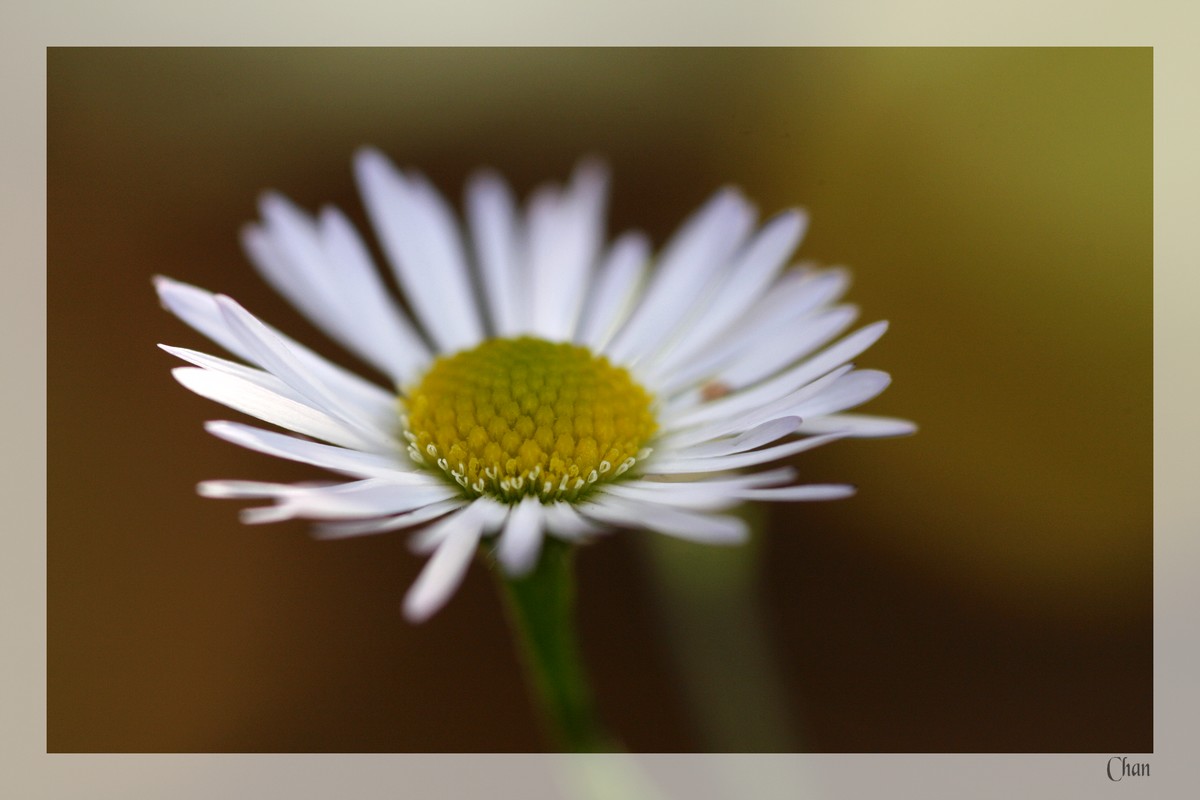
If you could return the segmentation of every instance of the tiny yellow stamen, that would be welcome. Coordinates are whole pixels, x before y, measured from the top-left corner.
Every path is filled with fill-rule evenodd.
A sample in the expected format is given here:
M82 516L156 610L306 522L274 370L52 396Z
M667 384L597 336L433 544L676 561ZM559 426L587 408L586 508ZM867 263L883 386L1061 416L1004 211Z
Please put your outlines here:
M400 399L411 455L429 454L418 462L435 465L474 495L488 494L509 503L529 494L545 500L576 500L596 485L621 475L650 452L645 447L656 430L651 397L625 370L579 346L525 337L487 340L473 349L437 359L420 382Z

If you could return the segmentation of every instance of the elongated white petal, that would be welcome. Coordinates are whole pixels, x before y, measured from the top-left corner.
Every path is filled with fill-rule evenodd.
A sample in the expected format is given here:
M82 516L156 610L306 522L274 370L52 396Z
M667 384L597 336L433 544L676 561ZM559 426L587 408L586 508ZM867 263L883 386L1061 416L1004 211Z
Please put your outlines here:
M615 242L599 268L591 296L587 299L575 340L598 353L603 348L633 308L636 296L644 278L649 251L649 242L642 233L631 232L623 235Z
M415 485L383 479L373 478L330 486L296 487L278 496L276 506L266 509L247 509L242 513L247 522L275 521L294 518L321 519L328 520L379 517L407 512L457 496L457 491L444 484L431 484Z
M309 401L278 378L265 371L189 349L159 344L161 349L187 362L211 371L227 374L258 386L286 398L303 404L310 405Z
M680 321L689 313L696 298L704 293L711 279L727 261L749 232L754 214L752 207L735 190L726 190L719 193L688 221L668 245L639 305L604 352L615 362L630 365L664 345Z
M776 342L784 331L789 334L805 330L809 315L819 314L825 298L836 296L845 285L842 271L832 270L832 274L796 272L786 273L771 287L765 297L750 309L736 322L725 329L718 340L686 361L678 363L670 372L658 376L662 393L671 394L702 380L708 379L742 360L746 354L756 352L766 342ZM855 310L850 307L842 312L853 318Z
M278 377L317 408L374 444L375 449L391 450L395 448L395 441L390 432L357 413L354 407L328 388L270 329L230 298L217 295L217 304L229 328L252 353L257 363Z
M567 189L564 228L570 232L569 239L564 245L562 274L563 292L559 306L561 310L557 338L570 340L580 324L587 294L592 286L594 274L604 241L610 174L606 164L596 159L584 159L577 166Z
M465 342L464 347L473 346L484 338L483 318L473 289L463 246L463 238L459 222L453 209L439 191L420 173L410 171L405 177L416 202L414 208L418 213L417 222L424 227L429 240L429 249L437 262L446 264L447 268L437 274L446 305L442 312L451 315L453 322Z
M518 503L510 514L496 550L497 559L510 577L519 578L528 574L534 567L541 550L544 522L540 502L536 497L527 496Z
M664 438L663 445L665 450L673 450L715 440L749 430L774 419L800 415L794 409L808 399L816 396L835 384L840 378L854 370L852 364L846 364L780 397L770 398L757 398L760 402L744 402L729 411L725 416L697 423L687 424L688 412L681 414L672 409L664 410L662 428L669 432Z
M484 336L480 316L472 294L458 231L452 215L439 195L421 177L401 175L381 153L370 149L359 152L355 161L355 170L369 215L396 275L418 318L440 349L451 352L473 346Z
M296 507L296 515L312 518L332 519L344 517L378 516L405 512L457 496L457 489L440 483L423 483L414 485L406 480L397 481L390 479L370 479L324 491L316 490L292 496L287 500Z
M828 434L780 444L765 449L722 456L693 458L676 457L651 460L645 467L646 474L686 474L732 470L769 462L788 457L844 437L839 434Z
M583 517L569 502L554 502L544 506L543 511L545 522L546 534L567 541L580 541L605 532L607 528Z
M744 543L748 535L748 527L744 521L736 517L690 512L665 505L628 499L606 493L592 502L581 505L578 510L584 515L613 526L647 529L679 538L702 543L728 545Z
M797 472L794 467L786 466L767 470L730 476L693 478L671 476L667 478L638 478L627 480L615 485L643 493L669 491L675 491L710 494L727 492L732 490L746 488L760 488L788 482L796 478Z
M229 329L211 293L193 286L161 276L155 276L154 285L163 306L188 325L229 352L247 361L254 362L252 354Z
M658 448L659 453L665 455L669 452L676 457L690 458L722 456L754 449L778 440L797 431L802 423L801 418L797 416L789 416L770 420L743 432L736 436L669 451L663 447Z
M320 539L336 539L403 530L438 518L464 507L465 503L459 497L428 504L417 509L403 514L375 519L330 522L320 523L314 526L313 535Z
M754 310L764 315L771 315L781 309L788 309L794 314L805 314L836 302L845 292L850 283L850 276L847 270L839 267L817 268L802 263L799 269L787 272L772 286Z
M790 480L795 477L795 469L787 467L731 477L694 479L688 480L657 480L651 479L633 480L611 486L606 490L611 494L629 499L670 505L700 511L712 511L726 509L738 502L745 491L759 489Z
M269 482L238 480L209 480L197 484L197 493L204 497L218 499L252 499L275 498L310 489L312 485L304 484L300 485ZM320 485L336 485L330 483Z
M492 172L483 172L471 179L467 187L466 208L492 332L498 336L507 337L517 333L525 313L525 277L517 264L523 253L514 200L507 184Z
M577 169L570 186L562 193L548 186L536 193L531 201L527 223L528 286L531 316L529 332L552 341L568 340L576 328L584 293L590 283L591 270L600 245L607 183L607 171L600 163L584 161Z
M653 369L656 375L667 374L675 367L686 362L711 345L730 325L744 314L763 294L785 266L787 257L796 249L807 223L807 216L801 212L794 210L777 215L764 226L713 289L707 306L694 315L694 323L687 328L686 335L669 354L656 360Z
M554 254L560 229L559 220L559 208L563 203L560 186L550 184L539 187L530 197L524 216L524 231L523 251L525 256L523 289L525 294L523 300L527 313L517 329L521 334L548 338L546 319L551 311L543 307L554 302L553 292L555 285L552 275Z
M783 380L780 373L772 376L781 380L764 384L770 388L754 387L758 394L748 394L738 391L747 388L746 378L751 376L742 370L742 363L749 363L752 373L759 374L771 362L786 364L796 361L826 341L828 337L843 329L858 313L853 307L841 307L797 320L797 325L801 326L802 334L793 341L775 344L778 334L765 329L758 334L759 344L748 352L718 346L728 357L723 356L709 363L702 372L695 372L692 377L702 374L710 377L710 385L720 386L731 405L737 405L742 409L771 402L764 397L773 394L776 398L799 385L795 380ZM703 386L697 386L685 392L676 394L666 403L665 416L674 417L710 403ZM683 386L692 380L677 376L670 381L671 385ZM794 364L791 375L804 364ZM740 401L733 400L737 396L742 397ZM743 382L734 384L735 379ZM769 354L761 351L770 350Z
M294 514L284 505L279 505L241 509L238 515L239 520L245 525L263 525L287 521L294 518Z
M270 285L332 338L372 362L373 343L371 327L366 324L368 317L347 303L346 291L364 277L352 271L346 272L342 265L328 262L315 226L307 215L280 194L268 193L261 199L260 208L264 222L260 225L249 225L243 230L242 243L250 259Z
M749 386L763 379L768 378L824 346L846 330L854 321L858 314L858 308L851 306L840 306L807 318L804 325L788 336L777 335L718 372L716 379L733 388Z
M683 445L696 441L707 440L715 433L725 435L748 428L774 423L780 418L793 417L803 419L817 419L824 415L853 407L873 398L885 389L890 382L890 377L885 373L869 370L854 371L851 365L846 365L787 395L757 408L753 408L729 419L710 422L671 436L660 449L660 453L675 452Z
M738 490L737 496L745 500L776 501L821 501L843 499L851 496L856 492L855 487L848 485L836 485L811 484L807 485Z
M606 489L607 496L645 503L656 503L674 508L700 512L711 512L725 510L737 504L739 500L731 493L715 493L710 491L702 492L685 490L675 486L669 486L659 491L638 491L624 484L616 484Z
M467 509L473 519L478 518L485 535L502 529L510 513L510 506L496 501L489 497L483 496L471 501ZM435 550L454 528L456 524L452 518L448 518L415 534L409 541L409 548L416 553L427 553Z
M298 360L304 369L341 398L344 403L352 404L358 414L378 426L387 426L395 416L393 394L330 362L279 331L262 323ZM228 351L249 362L258 364L253 352L230 328L213 294L193 286L159 276L155 278L155 285L163 305L188 325L219 344Z
M479 515L470 513L471 505L464 510L456 513L448 522L450 529L406 596L403 605L404 616L411 622L418 623L425 621L444 605L461 583L478 545L483 529L483 521Z
M269 423L341 446L368 451L376 450L377 446L329 415L240 378L230 375L194 367L179 367L172 371L173 376L184 386L197 394Z
M803 422L799 432L807 434L813 434L839 432L851 437L867 438L903 436L915 433L917 429L916 424L908 420L894 418L855 414L831 414Z
M430 475L413 472L411 464L399 462L401 457L372 453L317 443L231 421L213 421L205 424L206 430L219 438L265 454L312 465L358 477L382 477L418 484L433 484L437 479Z
M886 373L874 370L855 370L842 377L825 390L793 407L792 412L805 419L812 419L858 406L877 396L890 384L890 376Z
M755 386L707 403L680 415L674 421L675 426L687 426L739 413L748 409L774 401L839 367L862 352L881 337L886 330L887 322L879 322L859 330L811 358L777 376Z
M429 363L432 357L427 345L416 332L407 317L392 300L365 245L354 228L341 212L335 209L324 209L319 217L318 226L322 248L329 263L336 265L344 279L338 282L342 290L343 314L355 316L359 322L355 348L397 383L412 379Z

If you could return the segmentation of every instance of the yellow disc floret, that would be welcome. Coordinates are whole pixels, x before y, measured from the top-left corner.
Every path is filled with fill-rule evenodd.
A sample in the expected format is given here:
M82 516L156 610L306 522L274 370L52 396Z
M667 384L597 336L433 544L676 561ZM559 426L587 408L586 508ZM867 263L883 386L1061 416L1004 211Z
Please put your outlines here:
M545 501L578 499L595 484L621 476L649 452L645 446L657 429L650 395L623 369L579 346L525 337L487 340L472 350L438 358L421 381L400 400L410 455L416 462L437 467L472 495L489 495L509 503L532 494Z

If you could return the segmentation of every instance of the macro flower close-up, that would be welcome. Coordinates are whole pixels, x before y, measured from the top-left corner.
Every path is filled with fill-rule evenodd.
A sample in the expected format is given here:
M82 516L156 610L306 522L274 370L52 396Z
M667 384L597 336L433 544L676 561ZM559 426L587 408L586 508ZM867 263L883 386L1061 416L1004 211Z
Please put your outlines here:
M340 211L326 207L313 217L276 193L261 199L262 220L244 229L244 248L263 277L327 334L391 378L392 386L378 386L330 362L255 317L234 300L165 278L155 279L163 305L245 364L183 348L162 346L191 365L174 369L179 382L198 394L287 431L282 433L234 421L210 421L211 434L253 450L322 468L344 478L293 484L243 480L209 480L198 487L205 496L271 501L241 512L247 524L309 518L318 537L342 537L419 528L410 545L430 559L403 603L407 618L422 622L440 608L456 589L482 540L508 577L522 579L536 567L547 536L568 543L588 541L619 528L643 529L707 544L738 544L747 537L747 522L727 511L744 502L833 500L852 495L851 485L799 482L796 468L775 463L844 437L895 436L915 430L904 420L843 413L884 391L890 376L850 363L884 333L886 323L871 324L845 336L857 309L838 302L849 280L842 269L789 268L808 221L803 211L788 210L760 222L755 207L734 188L720 190L658 251L636 230L608 240L604 225L609 175L599 162L583 161L565 186L544 185L521 207L501 177L484 171L468 182L464 221L419 173L399 170L377 150L363 150L355 159L356 176L375 234L410 311L396 303L364 240Z
M47 55L48 510L46 664L47 750L57 753L907 753L1144 753L1153 749L1152 53L1138 48L249 48L51 48ZM731 797L762 796L745 774L726 776Z

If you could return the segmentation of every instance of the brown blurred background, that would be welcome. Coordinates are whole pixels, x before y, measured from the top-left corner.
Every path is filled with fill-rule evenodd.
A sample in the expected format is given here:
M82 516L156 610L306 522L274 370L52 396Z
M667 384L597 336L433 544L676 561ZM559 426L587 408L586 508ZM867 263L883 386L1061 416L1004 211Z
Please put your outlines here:
M177 386L157 341L213 350L205 341L158 307L149 278L158 272L224 293L328 355L353 364L256 278L236 242L261 190L276 187L310 210L330 201L363 221L350 170L351 151L368 142L425 173L457 202L465 176L481 164L499 168L523 194L591 152L607 157L615 172L610 231L640 226L659 242L719 184L738 182L766 214L800 202L814 219L800 256L853 267L863 322L889 318L892 330L857 363L891 372L895 385L864 410L918 420L919 435L896 441L839 443L796 460L808 480L858 483L852 501L770 508L756 545L741 552L644 547L636 534L610 538L580 554L580 628L603 714L634 751L746 749L870 752L1146 752L1152 750L1151 500L1152 62L1150 49L644 50L50 50L48 59L49 329L48 750L53 751L524 751L542 747L490 574L477 563L452 604L425 626L409 626L398 605L420 566L397 535L327 543L310 540L302 523L251 529L237 523L235 504L197 498L193 485L204 478L314 479L314 470L241 450L204 434L202 420L238 416ZM780 726L733 718L715 735L707 702L744 685L747 710L769 705ZM760 664L727 635L740 615L760 622Z

